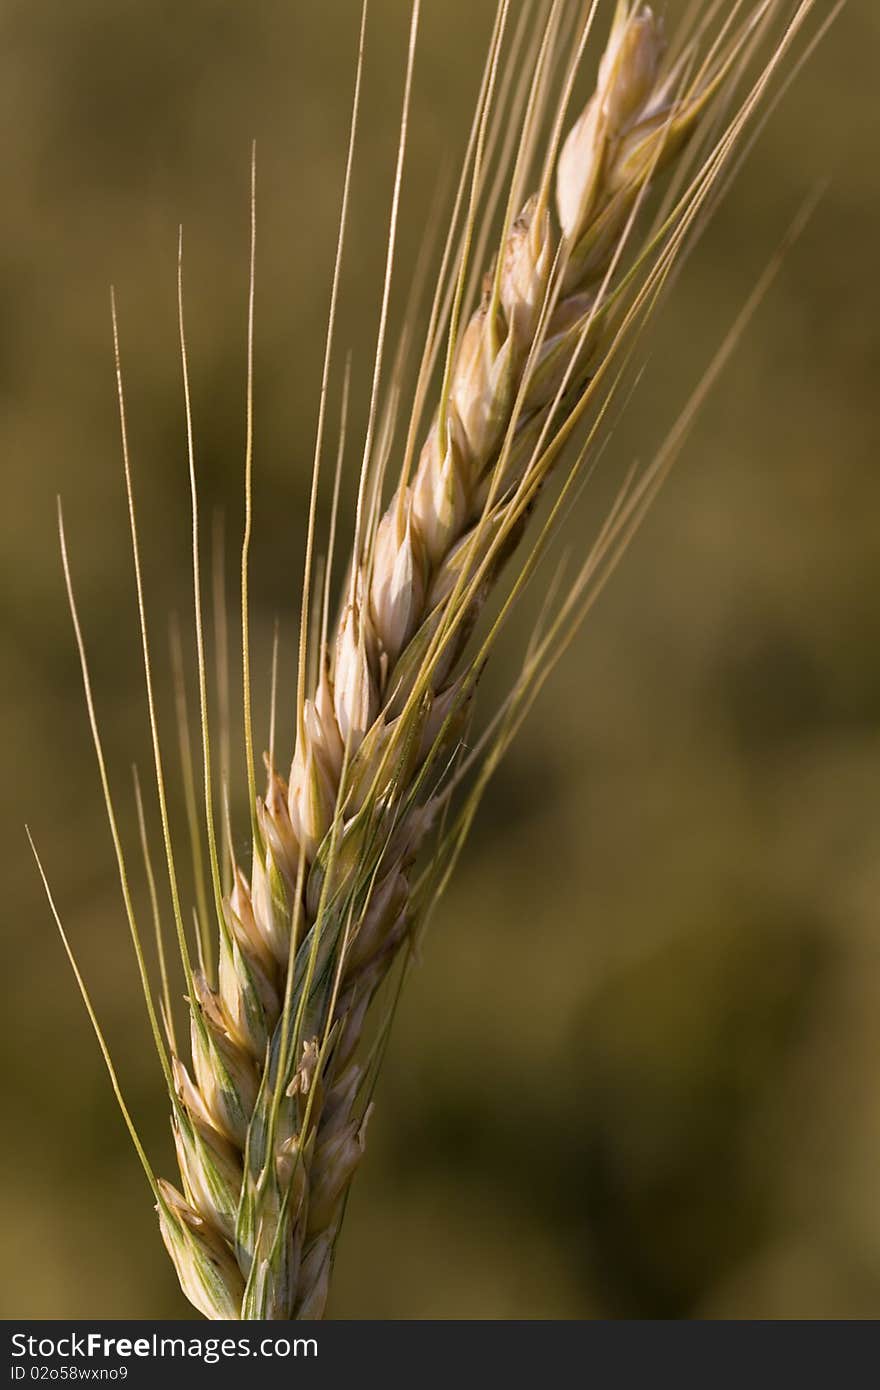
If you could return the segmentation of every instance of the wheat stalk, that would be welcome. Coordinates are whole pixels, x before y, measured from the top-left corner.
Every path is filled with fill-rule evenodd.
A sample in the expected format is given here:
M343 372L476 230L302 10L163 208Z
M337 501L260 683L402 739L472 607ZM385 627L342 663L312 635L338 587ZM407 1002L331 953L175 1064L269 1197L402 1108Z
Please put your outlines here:
M181 289L181 341L189 434L208 854L219 937L215 967L203 936L193 963L179 900L154 707L117 340L121 421L158 788L178 940L190 1009L190 1062L177 1048L168 985L163 986L164 1037L152 1000L114 818L62 532L65 566L91 717L130 924L172 1107L172 1127L183 1191L156 1176L138 1147L156 1199L162 1235L187 1298L208 1318L320 1318L347 1194L360 1158L385 1029L371 1051L362 1040L369 1006L442 889L488 777L551 665L626 543L671 456L621 497L547 634L535 640L512 696L469 754L462 743L481 666L583 472L639 333L727 178L732 156L813 4L800 2L731 115L731 95L785 5L765 0L743 16L735 3L714 38L701 27L668 46L649 6L618 1L590 100L572 124L567 116L575 78L594 26L595 2L572 27L559 0L544 8L518 95L521 116L496 254L472 306L473 250L485 241L487 159L500 133L499 74L505 61L508 4L500 0L404 446L388 488L395 420L395 375L384 416L378 408L418 11L414 4L383 298L351 556L337 622L329 623L329 562L322 594L313 578L314 519L324 430L324 410L360 85L365 9L319 418L300 636L295 745L287 781L269 760L265 795L256 793L251 732L247 581L250 528L251 418L249 393L246 526L242 568L246 753L254 825L250 875L236 863L226 892L216 847L200 597L197 499ZM489 632L476 645L471 637L500 574L522 542L544 482L573 438L578 443L548 518L531 543ZM642 206L656 175L679 160L679 174L651 225ZM432 369L440 358L440 393L417 462L413 459ZM454 811L454 794L477 769L465 806ZM249 351L253 344L253 243Z

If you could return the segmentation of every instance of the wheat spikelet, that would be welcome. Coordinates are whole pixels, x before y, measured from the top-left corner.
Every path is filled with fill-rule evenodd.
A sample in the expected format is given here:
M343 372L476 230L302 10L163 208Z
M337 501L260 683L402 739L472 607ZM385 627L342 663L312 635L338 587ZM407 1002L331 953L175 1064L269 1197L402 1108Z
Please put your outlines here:
M248 709L246 731L253 811L253 853L249 875L235 863L230 891L223 893L209 811L208 833L219 941L215 972L205 950L191 963L177 900L158 745L156 763L178 932L190 1006L190 1061L181 1056L169 1026L167 1048L151 1015L172 1103L172 1127L183 1191L151 1175L162 1235L187 1297L208 1318L321 1317L347 1192L363 1152L373 1066L361 1040L369 1006L439 886L416 862L429 837L450 863L459 839L438 833L481 665L498 623L475 653L469 640L501 571L520 545L541 488L575 429L595 411L585 445L593 443L623 352L656 302L696 223L720 185L735 147L812 3L804 0L734 115L713 132L707 113L741 75L781 5L765 0L737 24L737 3L718 37L701 50L690 35L667 52L661 25L647 5L618 2L591 98L562 139L574 75L593 26L594 4L577 27L570 53L561 52L564 6L554 2L534 44L535 57L499 245L476 306L467 314L469 257L507 11L503 0L497 13L472 140L472 185L457 264L447 282L448 330L439 399L414 468L408 443L384 510L381 503L389 456L372 408L361 473L354 543L337 622L330 632L325 591L320 634L311 639L316 676L307 698L304 678L312 534L307 555L295 747L286 781L269 758L265 795L255 795ZM709 149L687 187L637 240L633 235L649 185L705 125ZM548 103L555 60L569 58L531 197L522 186ZM631 526L643 496L613 516L597 550L596 570ZM485 756L486 776L516 723L514 701ZM561 501L522 564L514 593L531 569ZM375 405L387 304L387 282L372 395ZM442 337L436 321L429 332L425 362L437 352ZM586 457L583 447L562 486L564 496ZM205 733L206 804L210 806L210 759ZM408 440L421 418L421 379ZM404 143L401 139L392 223L394 227ZM416 4L405 91L412 74ZM541 678L531 666L524 692ZM245 689L250 688L245 628Z

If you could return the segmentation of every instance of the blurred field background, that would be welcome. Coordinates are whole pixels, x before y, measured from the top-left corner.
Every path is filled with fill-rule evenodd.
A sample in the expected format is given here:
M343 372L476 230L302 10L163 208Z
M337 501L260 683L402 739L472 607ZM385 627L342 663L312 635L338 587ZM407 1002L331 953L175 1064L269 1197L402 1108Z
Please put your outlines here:
M566 536L576 551L595 530L610 489L635 457L650 458L804 197L826 176L829 189L704 412L679 466L582 636L554 674L489 796L400 1012L339 1254L331 1313L338 1317L860 1317L880 1313L880 456L876 6L853 0L766 130L658 323L643 384ZM149 755L112 374L108 283L117 287L144 560L175 814L181 811L166 633L169 612L189 613L188 493L175 318L176 237L183 222L195 428L207 540L215 508L226 517L231 605L241 522L250 139L258 139L257 435L253 602L260 744L265 745L269 650L276 613L283 636L280 740L288 737L304 514L357 33L355 0L331 4L6 0L0 16L0 379L4 973L0 1312L7 1317L187 1316L24 840L31 824L158 1170L172 1172L166 1111L138 992L85 717L54 532L55 493L64 497L72 562L126 845L138 864L128 765ZM408 18L404 0L371 0L363 115L338 344L354 354L353 434L364 427ZM401 228L397 321L440 169L461 150L493 7L484 0L425 0ZM512 674L537 593L482 688L486 708Z

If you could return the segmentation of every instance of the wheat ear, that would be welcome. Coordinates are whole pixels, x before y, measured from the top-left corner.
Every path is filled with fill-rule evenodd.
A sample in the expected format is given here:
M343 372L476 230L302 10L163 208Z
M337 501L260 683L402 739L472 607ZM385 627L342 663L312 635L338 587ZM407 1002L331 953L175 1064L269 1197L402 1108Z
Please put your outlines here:
M478 306L459 332L466 258L455 285L440 399L414 473L405 459L390 501L378 515L385 461L376 464L368 435L354 548L336 632L317 643L317 677L311 696L298 701L295 749L287 782L269 765L266 797L254 799L254 852L249 878L235 865L232 891L220 901L219 966L215 983L203 967L191 970L191 1068L174 1056L174 1132L184 1193L161 1181L160 1223L186 1295L207 1317L304 1318L322 1315L342 1208L365 1142L364 1085L369 1059L360 1055L365 1013L417 917L411 869L439 805L434 791L460 738L478 671L474 658L462 660L468 638L502 567L518 545L537 494L617 341L623 310L621 256L649 181L681 150L766 6L735 45L698 68L692 47L666 64L660 24L647 6L620 3L600 66L596 91L563 142L552 136L537 191L510 217Z
M273 765L275 692L265 795L257 795L251 726L248 585L251 508L255 219L252 211L245 534L241 556L245 749L254 846L248 876L227 847L218 855L202 612L198 504L180 267L178 293L193 525L193 568L210 894L199 888L195 960L184 925L158 729L127 436L115 306L113 320L123 453L156 782L175 928L190 1014L190 1061L180 1054L160 936L161 1002L155 1001L144 955L98 725L63 529L62 556L89 717L126 912L154 1043L167 1085L182 1190L153 1174L50 893L49 900L158 1210L161 1233L187 1299L209 1319L322 1317L338 1233L363 1140L396 995L371 1046L364 1035L369 1007L401 954L398 994L416 937L451 871L485 784L544 679L616 563L685 436L692 413L636 486L628 480L556 616L533 638L520 680L481 736L465 748L474 692L483 663L582 478L640 333L731 175L732 158L815 0L734 0L714 39L705 38L718 7L669 46L649 5L618 0L593 95L564 137L574 84L599 4L545 0L503 135L511 54L521 52L532 7L524 3L512 45L505 48L510 0L499 0L398 469L386 488L411 321L404 330L389 390L382 375L419 6L413 4L385 275L353 540L338 619L329 621L330 576L344 444L344 406L324 585L314 578L315 516L335 315L359 100L367 1L363 2L351 130L322 380L303 589L293 756L286 781ZM498 248L474 305L475 256L488 240L506 168L510 174ZM546 519L521 546L543 484L570 442L574 447ZM502 570L517 552L517 571L480 641L470 640ZM656 174L677 159L677 172L648 231L643 203ZM743 96L732 100L773 23L788 19ZM429 384L439 364L439 393L418 461L413 465ZM200 846L186 736L183 774L191 839ZM153 917L159 915L139 784L136 793ZM500 144L500 168L487 196L487 166ZM473 783L463 806L452 802L468 777ZM220 929L214 962L208 913ZM221 773L229 765L221 729Z

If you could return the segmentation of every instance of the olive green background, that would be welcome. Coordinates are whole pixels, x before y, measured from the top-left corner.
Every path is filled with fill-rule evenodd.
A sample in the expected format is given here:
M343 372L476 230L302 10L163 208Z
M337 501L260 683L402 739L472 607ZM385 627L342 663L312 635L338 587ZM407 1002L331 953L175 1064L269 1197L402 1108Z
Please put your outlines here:
M877 7L853 0L770 123L647 342L647 373L565 535L576 559L630 461L651 457L805 196L827 179L820 205L704 411L677 469L592 618L552 677L490 793L400 1011L341 1245L330 1312L337 1317L862 1316L880 1313L880 432L878 421ZM24 822L31 824L138 1120L160 1171L172 1172L165 1102L143 1015L92 755L59 565L54 510L59 491L125 845L139 865L128 765L150 763L114 398L108 284L117 285L147 592L176 825L181 805L166 635L169 612L191 613L186 463L175 317L177 226L183 222L195 426L206 541L216 508L226 517L231 606L241 524L250 139L259 142L254 600L258 740L264 745L272 621L282 622L280 739L288 739L304 515L357 32L355 0L259 3L7 0L0 15L0 373L4 983L0 1310L6 1317L186 1316L26 844ZM339 346L353 358L353 440L363 435L409 14L403 0L372 0ZM396 326L438 179L461 150L492 12L487 0L425 0L402 212ZM548 570L507 635L480 697L485 712L510 679ZM238 847L246 847L236 740Z

